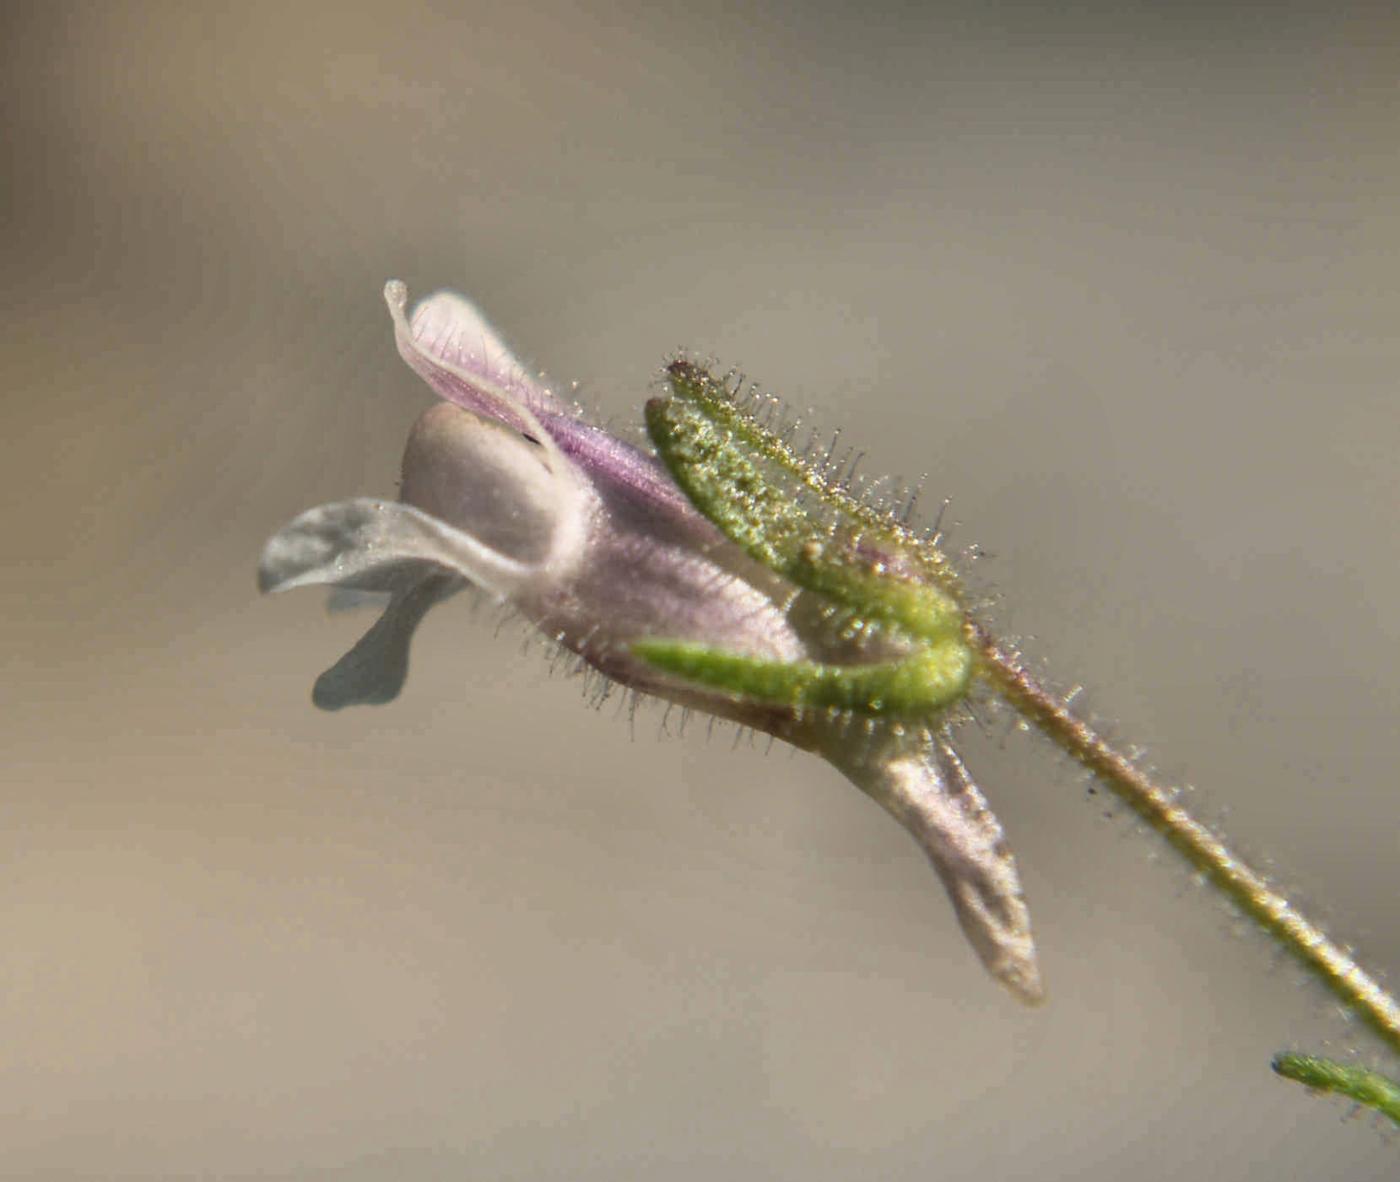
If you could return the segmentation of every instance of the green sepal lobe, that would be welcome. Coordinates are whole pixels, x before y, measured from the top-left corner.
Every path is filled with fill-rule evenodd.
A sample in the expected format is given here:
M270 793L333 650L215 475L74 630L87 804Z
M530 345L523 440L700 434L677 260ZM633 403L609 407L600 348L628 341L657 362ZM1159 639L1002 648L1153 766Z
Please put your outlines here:
M744 698L796 709L830 708L865 716L926 716L954 703L966 694L973 667L970 650L954 640L924 646L903 661L860 665L835 665L804 661L790 662L767 661L687 642L660 639L634 642L630 651L663 672Z
M685 494L707 518L758 561L799 586L825 596L863 618L893 625L922 640L944 640L962 632L964 615L956 599L931 579L928 557L914 552L892 522L851 514L847 496L826 484L780 440L749 420L718 393L725 390L706 374L702 382L689 367L683 381L671 372L677 398L651 400L646 407L647 429L664 463ZM808 511L803 500L820 504L822 512Z

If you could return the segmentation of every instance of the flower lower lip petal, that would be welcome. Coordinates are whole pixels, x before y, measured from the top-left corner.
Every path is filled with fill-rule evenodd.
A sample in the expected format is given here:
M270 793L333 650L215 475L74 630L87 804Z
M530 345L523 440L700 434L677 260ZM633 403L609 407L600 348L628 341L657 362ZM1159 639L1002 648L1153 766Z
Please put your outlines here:
M324 710L334 711L350 705L377 705L386 703L397 697L406 679L410 644L414 632L428 610L463 587L463 581L448 574L430 574L408 589L394 593L380 618L352 649L316 680L312 696L315 705Z
M267 542L259 566L259 588L265 592L278 592L309 585L328 584L364 590L397 591L420 581L427 567L454 573L499 598L505 599L531 582L537 568L512 560L458 530L410 506L366 497L320 506L301 514Z

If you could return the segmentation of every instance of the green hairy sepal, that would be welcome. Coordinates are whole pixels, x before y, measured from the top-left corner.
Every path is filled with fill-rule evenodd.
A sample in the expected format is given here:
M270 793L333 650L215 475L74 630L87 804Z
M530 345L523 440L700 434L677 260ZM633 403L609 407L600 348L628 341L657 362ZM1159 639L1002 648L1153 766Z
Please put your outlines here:
M954 593L955 582L942 554L891 516L857 500L737 405L734 390L691 362L677 360L666 371L674 396L652 400L646 407L647 430L661 458L682 491L705 516L752 557L802 590L818 594L832 605L843 636L885 637L910 650L902 659L866 664L758 661L741 655L663 638L634 644L633 653L669 674L754 701L799 709L825 707L871 716L919 716L941 710L965 696L976 664L965 638L966 616Z
M952 640L928 646L903 661L852 666L841 666L808 662L779 662L759 660L699 645L658 640L633 643L632 651L664 672L749 699L803 710L823 708L866 715L917 716L952 703L965 696L972 668L971 654L966 645Z

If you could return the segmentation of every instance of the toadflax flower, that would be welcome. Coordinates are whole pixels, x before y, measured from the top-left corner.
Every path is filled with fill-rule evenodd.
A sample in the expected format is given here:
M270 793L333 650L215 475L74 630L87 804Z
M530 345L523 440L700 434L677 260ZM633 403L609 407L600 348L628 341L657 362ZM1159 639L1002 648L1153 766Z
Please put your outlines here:
M405 682L411 634L428 609L466 585L514 608L543 633L622 685L750 726L825 757L899 820L929 855L979 956L994 975L1024 1000L1039 1000L1041 988L1027 910L1003 832L952 745L947 720L976 673L961 610L889 522L868 518L739 411L723 385L683 359L668 369L673 396L648 404L648 426L660 459L591 425L529 376L470 303L451 293L434 294L407 317L405 287L393 281L384 289L400 354L443 400L420 416L405 447L399 501L357 498L310 509L268 541L258 570L262 591L313 585L389 593L383 615L354 648L317 680L312 699L324 709L390 701Z

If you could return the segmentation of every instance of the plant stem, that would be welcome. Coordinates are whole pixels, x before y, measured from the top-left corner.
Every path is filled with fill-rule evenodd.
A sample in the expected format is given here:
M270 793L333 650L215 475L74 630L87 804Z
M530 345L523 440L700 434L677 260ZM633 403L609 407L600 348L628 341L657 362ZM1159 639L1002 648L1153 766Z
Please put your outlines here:
M966 633L983 666L982 672L1017 711L1088 769L1158 833L1199 872L1323 982L1327 989L1383 1039L1393 1052L1400 1053L1400 1004L1353 956L1305 916L1206 827L1175 802L1175 791L1157 784L1110 745L1026 670L1019 655L971 620Z

